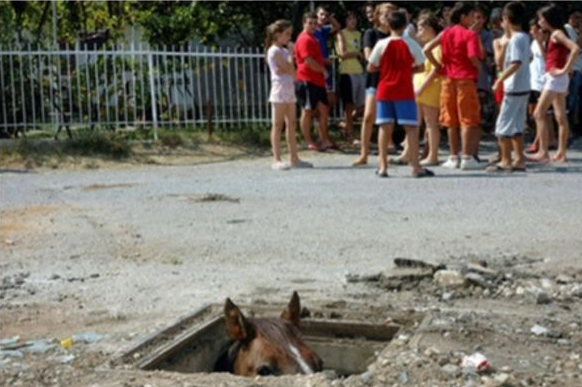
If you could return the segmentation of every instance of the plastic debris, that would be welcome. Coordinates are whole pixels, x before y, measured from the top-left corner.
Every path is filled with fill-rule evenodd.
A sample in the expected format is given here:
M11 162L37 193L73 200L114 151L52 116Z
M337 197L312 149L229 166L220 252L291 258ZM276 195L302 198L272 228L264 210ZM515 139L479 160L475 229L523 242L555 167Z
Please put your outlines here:
M32 353L43 354L52 349L56 347L56 344L52 343L53 339L41 339L43 340L30 341L26 342L27 346L22 348L23 351Z
M471 355L463 357L461 365L464 369L469 369L474 370L478 372L484 372L490 370L491 366L487 358L482 354L478 352Z
M61 346L66 349L71 348L73 345L73 339L71 338L67 338L62 340L61 339L60 344Z

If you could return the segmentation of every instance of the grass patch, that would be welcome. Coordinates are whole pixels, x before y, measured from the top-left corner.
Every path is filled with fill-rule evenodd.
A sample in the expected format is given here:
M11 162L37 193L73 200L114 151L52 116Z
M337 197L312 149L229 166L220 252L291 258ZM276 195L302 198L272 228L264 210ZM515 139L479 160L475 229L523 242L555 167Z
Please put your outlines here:
M63 142L63 151L68 154L83 156L94 156L96 155L108 157L115 159L121 159L128 158L132 153L130 144L126 137L121 135L105 133L95 133L89 135L77 137L78 138L69 139Z

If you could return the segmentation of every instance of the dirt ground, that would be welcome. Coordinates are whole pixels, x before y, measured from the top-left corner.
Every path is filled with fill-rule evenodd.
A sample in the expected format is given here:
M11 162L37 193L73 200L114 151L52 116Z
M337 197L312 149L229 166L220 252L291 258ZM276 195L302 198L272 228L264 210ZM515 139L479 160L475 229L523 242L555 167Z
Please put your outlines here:
M352 154L302 155L317 164L315 170L282 176L269 170L267 157L252 157L239 150L203 149L194 154L152 156L153 164L82 160L32 170L16 163L2 165L0 176L0 386L121 386L125 387L200 386L349 386L582 386L582 188L582 151L575 149L567 166L534 167L527 175L490 178L481 172L466 176L435 169L443 177L413 188L405 166L392 169L391 192L374 177L372 167L354 172L349 166ZM145 338L205 304L220 302L227 296L250 305L282 304L296 288L305 307L324 311L325 317L338 319L371 310L379 323L390 323L390 315L397 313L423 314L422 322L404 327L370 363L366 372L341 379L331 371L302 376L242 378L224 373L185 374L163 371L140 371L129 365L116 367L110 362ZM474 201L491 200L497 207L474 210L480 215L474 224L460 216L446 219L427 210L427 199L443 207L449 203L428 194L457 199L477 190L488 192ZM463 359L476 353L484 354L491 366L479 371L463 364ZM520 189L523 207L502 198ZM390 225L390 232L375 223L379 211ZM315 185L319 185L322 198L309 203ZM390 195L383 206L374 205L375 197ZM499 212L515 213L515 221L502 217ZM440 218L451 232L441 230ZM362 192L362 183L372 188Z

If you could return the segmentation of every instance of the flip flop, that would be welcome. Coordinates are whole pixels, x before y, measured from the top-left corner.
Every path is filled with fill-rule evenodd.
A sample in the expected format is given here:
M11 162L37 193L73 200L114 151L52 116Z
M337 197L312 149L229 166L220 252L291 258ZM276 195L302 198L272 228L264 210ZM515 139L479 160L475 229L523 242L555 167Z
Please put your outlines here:
M511 170L513 172L524 172L524 173L526 172L526 168L524 167L512 167Z
M489 167L485 170L489 173L508 173L512 171L512 168L510 167L503 167L497 164Z
M379 173L379 170L376 170L375 173L379 178L388 178L389 176L387 172L386 171L381 173Z
M396 158L390 158L388 162L393 165L404 166L409 164L409 162L408 161Z
M416 178L420 178L433 177L436 175L431 170L424 168L426 169L423 169L419 172L413 174L413 177Z
M311 150L315 151L319 151L319 147L315 144L308 144L308 149Z

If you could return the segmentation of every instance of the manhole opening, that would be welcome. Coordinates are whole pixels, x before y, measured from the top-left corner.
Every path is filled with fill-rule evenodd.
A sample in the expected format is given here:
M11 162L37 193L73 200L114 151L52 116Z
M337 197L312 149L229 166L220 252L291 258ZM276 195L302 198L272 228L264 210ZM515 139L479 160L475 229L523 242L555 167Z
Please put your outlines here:
M132 365L143 370L161 370L185 373L199 373L224 372L222 361L231 342L226 332L221 306L211 305L148 338L113 362L113 365ZM369 364L376 360L376 356L395 336L402 326L412 321L393 320L399 323L370 323L374 320L362 313L357 320L351 317L344 319L309 318L301 320L301 331L303 339L319 356L323 361L325 370L334 370L338 376L346 376L365 372ZM270 317L277 316L277 307L243 307L247 316L262 317ZM313 315L325 316L322 312Z

